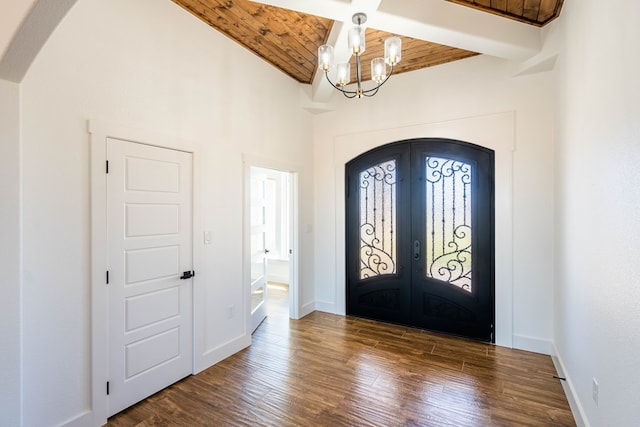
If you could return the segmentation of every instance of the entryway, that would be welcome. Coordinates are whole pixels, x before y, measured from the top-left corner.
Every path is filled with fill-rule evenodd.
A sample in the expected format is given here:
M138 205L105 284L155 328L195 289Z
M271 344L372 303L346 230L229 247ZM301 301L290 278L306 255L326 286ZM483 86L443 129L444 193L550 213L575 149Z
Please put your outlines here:
M346 248L347 314L418 327L488 341L494 341L494 154L492 150L465 142L439 138L424 138L397 142L377 148L355 158L346 165Z

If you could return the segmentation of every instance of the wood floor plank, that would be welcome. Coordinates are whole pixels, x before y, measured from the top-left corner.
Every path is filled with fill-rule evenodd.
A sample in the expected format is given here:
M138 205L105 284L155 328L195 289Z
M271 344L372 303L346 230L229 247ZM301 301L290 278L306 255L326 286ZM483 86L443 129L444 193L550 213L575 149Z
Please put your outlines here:
M276 301L269 308L269 316L254 334L252 346L198 374L185 379L109 419L109 427L138 426L476 426L574 426L575 422L549 356L498 347L491 345L368 320L315 312L298 321L290 320L281 311L275 312L273 306L286 308L286 294L269 291Z

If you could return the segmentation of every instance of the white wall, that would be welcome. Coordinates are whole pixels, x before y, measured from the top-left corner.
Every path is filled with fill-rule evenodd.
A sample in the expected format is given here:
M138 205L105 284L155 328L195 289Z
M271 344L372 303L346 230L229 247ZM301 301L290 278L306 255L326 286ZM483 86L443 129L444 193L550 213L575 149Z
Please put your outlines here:
M0 424L8 426L20 425L21 413L21 302L20 285L20 131L19 127L20 107L20 90L18 84L0 80L0 270L1 274L0 285L0 335L2 342L0 348Z
M496 311L513 312L512 316L501 315L496 326L498 337L506 332L510 336L501 338L502 344L548 353L551 349L553 310L553 235L552 231L553 209L553 80L550 72L512 78L510 64L490 57L481 56L445 65L392 77L373 99L333 99L337 110L314 118L316 176L315 180L316 228L316 307L329 311L344 312L344 285L335 277L342 275L333 245L344 245L336 236L342 221L334 219L335 199L343 190L334 184L334 175L343 173L345 163L333 164L336 151L346 141L371 133L381 132L403 134L406 127L422 127L455 121L452 132L467 119L481 118L497 113L510 112L514 115L512 192L513 247L512 276L499 292ZM497 273L501 274L504 266L497 265ZM437 136L456 137L450 133Z
M90 208L88 119L99 119L191 141L202 148L204 216L201 229L212 231L213 244L204 247L204 315L202 354L195 355L197 363L207 359L208 352L224 353L232 342L247 338L242 315L227 320L226 307L233 304L240 312L247 294L242 282L243 153L300 165L301 222L312 223L312 202L311 119L298 107L299 85L169 1L139 0L81 0L71 9L33 63L22 84L23 205L24 243L24 424L33 426L86 421L90 405ZM302 300L313 300L311 234L302 234Z
M558 63L556 137L557 141L556 232L556 272L555 341L557 352L586 422L593 426L636 426L640 419L640 371L637 364L640 351L640 283L638 271L640 224L640 95L640 51L638 47L640 32L637 21L640 16L640 2L633 0L614 0L605 4L595 0L571 0L564 3L561 20L564 37L563 50ZM592 399L592 377L599 381L599 401L597 405Z

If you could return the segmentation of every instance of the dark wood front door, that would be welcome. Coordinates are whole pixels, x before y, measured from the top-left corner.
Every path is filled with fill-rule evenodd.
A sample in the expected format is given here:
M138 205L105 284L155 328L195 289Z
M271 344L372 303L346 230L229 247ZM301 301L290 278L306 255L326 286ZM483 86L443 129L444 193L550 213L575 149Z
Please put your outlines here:
M346 167L346 220L347 314L408 325L493 342L494 296L494 155L492 150L456 140L428 138L403 141L379 147L352 160Z

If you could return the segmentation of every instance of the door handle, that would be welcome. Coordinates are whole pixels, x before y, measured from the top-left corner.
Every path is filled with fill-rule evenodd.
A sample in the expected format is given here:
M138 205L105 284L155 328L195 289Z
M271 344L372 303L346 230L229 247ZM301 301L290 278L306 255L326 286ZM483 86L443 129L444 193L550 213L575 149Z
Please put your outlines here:
M189 279L195 276L195 271L186 271L184 272L183 273L181 277L180 275L180 279L183 280Z
M420 260L421 254L421 247L420 242L419 240L415 240L413 245L414 259L415 260L417 261Z

